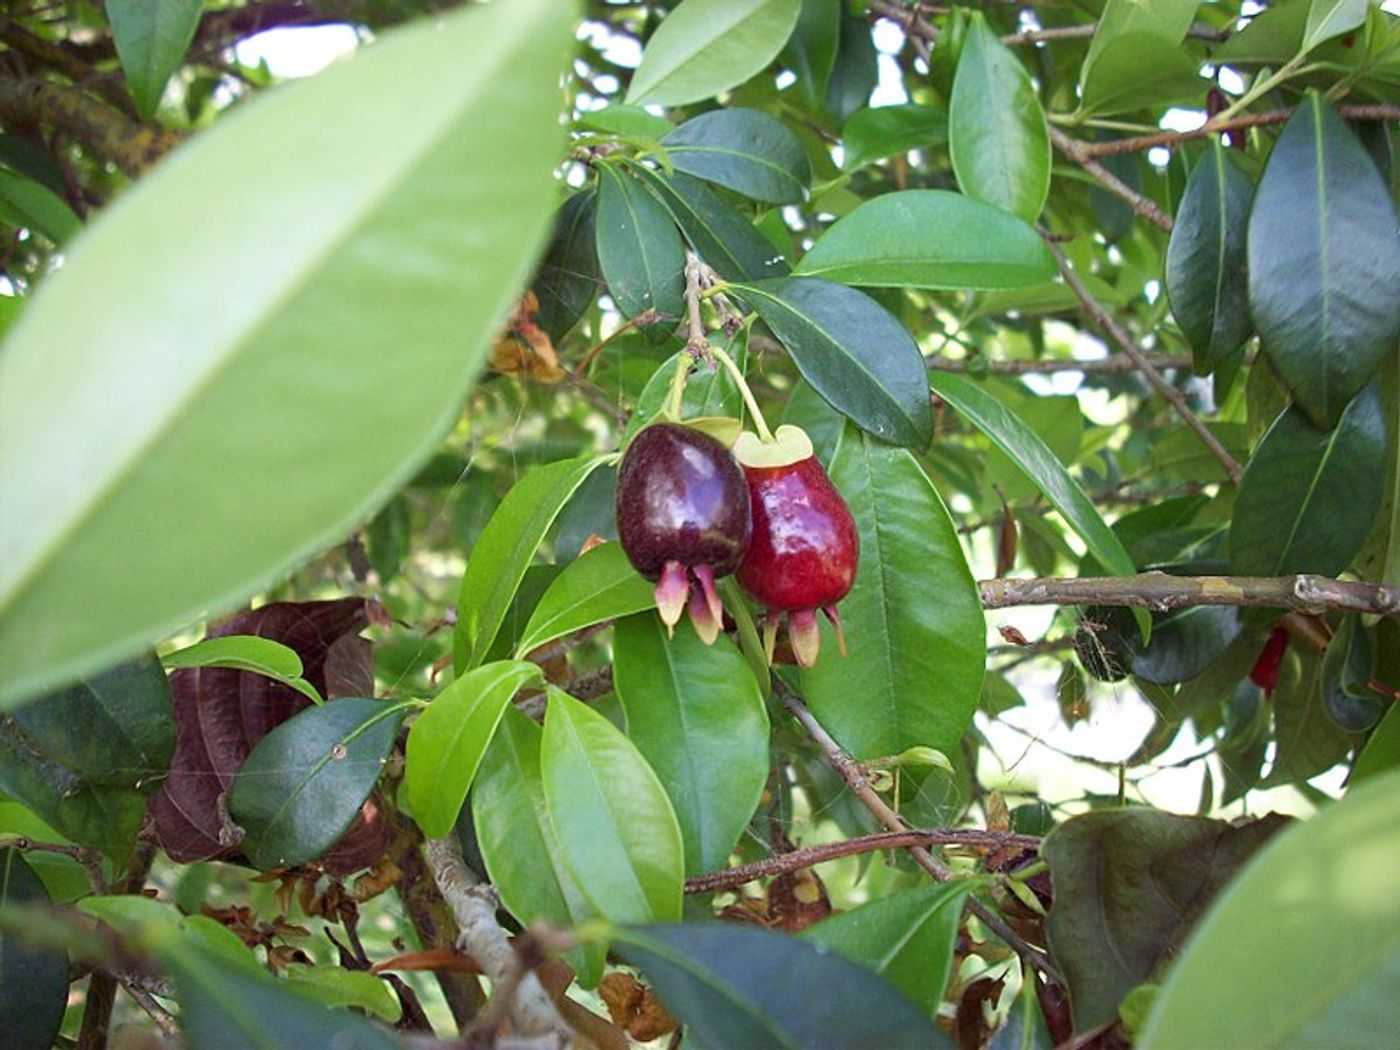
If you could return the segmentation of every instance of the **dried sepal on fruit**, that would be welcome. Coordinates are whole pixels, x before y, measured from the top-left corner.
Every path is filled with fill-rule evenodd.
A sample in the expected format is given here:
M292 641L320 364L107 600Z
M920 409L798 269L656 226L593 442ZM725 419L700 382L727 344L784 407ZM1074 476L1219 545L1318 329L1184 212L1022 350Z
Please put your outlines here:
M714 582L736 570L750 541L751 521L749 490L738 462L723 444L701 431L676 423L660 422L642 429L628 446L619 469L616 512L620 544L636 570L646 578L657 582L655 591L658 609L669 630L687 608L698 635L710 645L722 630L723 610Z
M859 535L848 506L815 456L809 436L797 426L779 426L771 442L747 431L735 442L734 453L744 470L752 506L753 526L749 547L736 575L743 588L766 609L765 644L771 656L780 620L786 615L788 635L796 661L802 666L811 667L818 656L820 641L816 613L819 609L831 622L843 655L847 648L835 604L845 597L854 583L859 557Z

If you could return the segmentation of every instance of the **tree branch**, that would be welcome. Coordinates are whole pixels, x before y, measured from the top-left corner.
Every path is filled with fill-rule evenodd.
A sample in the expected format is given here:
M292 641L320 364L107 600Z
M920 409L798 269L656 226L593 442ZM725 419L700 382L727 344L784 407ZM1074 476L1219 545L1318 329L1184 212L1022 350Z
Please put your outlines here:
M940 828L879 833L828 844L800 849L741 865L692 877L685 881L685 892L690 894L732 889L758 879L784 874L851 855L888 849L957 845L994 849L1009 846L1033 850L1039 848L1040 840L1032 836L976 829Z
M114 107L75 87L38 80L0 80L0 122L9 127L46 123L63 132L98 156L113 163L130 177L138 177L180 141L173 131L151 129L129 119Z
M1098 22L1092 22L1081 25L1046 28L1004 35L1000 41L1009 46L1022 46L1064 40L1093 38L1098 28ZM1190 38L1219 43L1229 38L1232 33L1228 30L1219 30L1200 24L1194 24L1188 30L1186 35Z
M1127 332L1116 321L1102 304L1097 301L1075 272L1061 248L1048 236L1045 241L1066 283L1074 292L1089 316L1137 366L1147 380L1173 407L1181 418L1222 465L1230 479L1238 484L1243 472L1241 466L1191 410L1182 392L1169 383L1153 365Z
M1121 355L1111 355L1103 358L1086 360L1060 359L1001 360L987 360L976 367L979 372L984 368L990 374L1021 376L1031 374L1052 374L1071 372L1122 374L1140 371L1141 367L1134 359ZM1184 355L1146 354L1142 355L1152 367L1161 370L1189 370L1193 364L1192 360ZM960 373L972 371L969 360L940 357L926 358L926 366L933 371Z
M1129 187L1085 152L1085 145L1059 129L1053 124L1049 124L1050 138L1055 148L1087 172L1105 189L1122 199L1135 213L1168 232L1173 228L1173 220L1150 199Z
M1180 576L1151 572L1126 577L995 579L979 581L978 586L983 608L995 609L1027 605L1092 605L1135 606L1162 612L1186 606L1220 605L1242 607L1280 608L1314 615L1330 611L1352 612L1386 616L1400 616L1400 587L1357 581L1345 581L1312 574L1280 577Z
M1126 154L1161 147L1169 148L1185 142L1222 132L1285 123L1292 115L1293 109L1281 109L1212 120L1193 130L1163 132L1092 143L1078 143L1081 154L1088 158ZM1400 106L1380 104L1351 104L1337 107L1339 115L1348 120L1400 121Z

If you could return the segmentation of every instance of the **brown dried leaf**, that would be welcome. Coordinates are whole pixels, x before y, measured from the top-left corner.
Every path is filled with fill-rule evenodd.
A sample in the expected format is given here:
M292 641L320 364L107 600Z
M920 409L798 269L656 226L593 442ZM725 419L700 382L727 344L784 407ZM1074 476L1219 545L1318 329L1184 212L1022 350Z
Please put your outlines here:
M617 970L604 975L598 986L598 993L604 1002L614 1023L623 1028L637 1041L646 1042L659 1038L675 1029L677 1023L662 1006L651 990L629 975Z

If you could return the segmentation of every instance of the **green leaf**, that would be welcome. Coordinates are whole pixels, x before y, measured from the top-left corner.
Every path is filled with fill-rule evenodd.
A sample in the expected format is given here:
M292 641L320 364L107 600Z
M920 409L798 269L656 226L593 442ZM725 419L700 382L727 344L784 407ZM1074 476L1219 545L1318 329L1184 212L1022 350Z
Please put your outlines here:
M1369 0L1311 0L1308 7L1301 48L1302 53L1308 52L1321 43L1352 31L1364 25L1370 5Z
M580 889L600 914L614 921L679 920L681 914L684 854L679 825L661 782L634 745L601 714L551 686L541 746L541 773L549 818L561 852Z
M737 419L744 413L744 405L737 386L727 369L717 363L712 367L695 364L683 392L681 417L687 420L709 417L729 417ZM654 371L640 395L624 430L623 447L641 429L666 410L671 381L681 356L687 352L682 348ZM741 330L732 341L727 342L716 332L714 342L729 353L742 371L747 364L747 333Z
M587 552L570 564L556 577L535 608L516 648L516 653L522 656L540 646L589 626L651 608L655 605L653 586L635 571L619 543L605 543Z
M1364 781L1369 780L1400 766L1400 704L1393 704L1366 741L1355 762L1349 782L1349 787L1354 787Z
M873 299L845 286L814 278L781 278L757 283L733 285L734 292L753 308L787 349L805 380L833 406L864 429L885 440L911 447L926 447L932 435L932 414L922 356L916 344L899 322Z
M0 354L0 623L1 705L111 664L195 618L225 610L350 531L414 473L455 419L502 314L516 296L548 223L560 137L558 80L574 25L553 0L524 0L506 7L474 7L388 34L353 60L259 98L188 143L103 213L35 293ZM139 245L141 294L132 288L132 245ZM179 288L178 304L156 291Z
M1253 189L1248 177L1230 160L1224 146L1216 138L1193 171L1176 217L1167 251L1165 275L1166 292L1175 318L1192 347L1196 371L1202 375L1215 370L1235 355L1252 331L1248 310L1245 230Z
M313 685L302 676L304 669L299 655L291 648L273 639L250 635L229 635L209 638L166 655L160 662L168 670L199 667L235 669L254 672L284 683L296 689L315 703L322 703L323 699Z
M839 121L843 121L857 110L865 107L879 81L878 52L873 39L873 27L866 19L854 14L844 13L841 18L837 53L825 99L826 109Z
M512 697L527 684L544 680L539 665L517 661L499 661L479 666L445 687L411 727L406 746L405 784L414 819L427 837L439 838L447 836L455 823L484 754Z
M589 475L605 461L595 457L580 457L539 466L519 480L498 507L472 549L458 598L458 618L454 633L454 663L459 674L482 663L490 651L526 571L558 514Z
M131 96L141 117L148 121L154 116L169 78L181 66L199 23L203 5L202 0L106 0L106 11L112 26L113 38Z
M540 762L541 728L518 710L508 706L481 763L472 793L472 823L485 868L505 907L523 926L539 918L559 927L571 927L597 914L583 895L565 863L547 811ZM592 944L565 954L585 987L594 987L601 976L605 946Z
M33 948L6 934L0 932L0 1031L5 1032L5 1045L13 1050L50 1050L61 1026L67 1002L69 962L66 952L49 948ZM30 869L20 851L11 847L0 852L0 907L9 908L27 906L50 907L50 898L38 876Z
M862 109L850 117L842 129L843 170L853 171L876 160L945 144L948 136L948 113L942 109L912 103Z
M759 201L781 204L803 201L811 178L811 164L801 142L782 122L758 110L737 107L706 112L678 126L661 140L671 164L677 169Z
M973 380L951 373L930 373L929 380L935 392L963 415L1030 478L1108 572L1118 575L1133 575L1137 569L1116 535L1109 528L1083 490L1037 435Z
M588 111L578 116L576 123L579 128L617 135L658 140L670 131L674 125L663 117L652 114L642 107L615 103L601 109Z
M1249 288L1250 307L1263 349L1299 405L1319 428L1334 428L1348 402L1369 382L1385 353L1392 350L1400 333L1400 298L1384 292L1400 286L1400 239L1395 233L1399 220L1388 190L1375 165L1353 133L1321 97L1310 93L1296 109L1275 145L1255 195L1248 232Z
M1282 65L1299 53L1312 0L1280 0L1259 12L1238 32L1234 33L1214 52L1221 62L1236 65Z
M842 8L841 0L803 0L796 25L787 45L787 54L794 72L811 108L820 112L824 103L839 44Z
M1392 772L1351 790L1346 797L1276 838L1216 900L1168 973L1137 1045L1146 1050L1206 1045L1275 1047L1342 1046L1361 1048L1391 1043L1400 1015L1395 988L1400 965L1400 870L1393 861L1400 852L1400 772Z
M1050 947L1067 978L1076 1032L1085 1032L1116 1018L1119 1003L1130 990L1150 977L1157 965L1177 949L1210 900L1253 853L1283 825L1285 819L1274 815L1237 828L1222 821L1175 815L1143 807L1093 812L1067 820L1046 838L1040 850L1050 866L1055 898L1046 924Z
M950 103L949 142L952 163L959 187L968 196L1016 214L1027 222L1035 222L1044 206L1050 183L1051 151L1047 121L1030 78L1016 56L1003 44L978 11L973 13L959 61Z
M1311 424L1300 407L1293 405L1278 417L1247 464L1237 497L1229 534L1231 571L1237 574L1271 576L1296 573L1335 575L1346 568L1363 543L1379 508L1386 466L1386 430L1378 391L1374 384L1350 402L1333 431L1320 431Z
M1199 61L1185 51L1181 45L1195 15L1198 0L1108 0L1080 70L1081 111L1101 114L1127 112L1145 105L1159 105L1196 98L1200 94Z
M749 219L719 197L702 181L682 172L665 175L637 165L633 170L639 180L652 189L671 213L685 238L704 261L726 280L758 280L785 275L790 270L783 257Z
M708 923L612 929L617 953L641 969L668 1010L684 1024L697 1043L712 1048L781 1048L787 1050L842 1050L855 1046L938 1050L953 1044L921 1011L884 980L861 966L804 941L755 927L736 924Z
M673 330L682 313L683 246L675 224L666 208L632 177L612 164L600 164L596 232L597 258L610 294L625 317L634 318L650 309L659 313L662 319L646 327L652 338L663 338Z
M831 469L832 480L848 502L860 534L860 556L855 585L838 606L850 651L844 657L827 631L816 666L802 671L802 690L815 715L843 747L862 759L894 754L921 744L949 753L956 750L978 703L985 664L985 621L975 584L952 521L938 494L911 453L884 444L848 429L837 449Z
M0 168L0 201L14 209L16 224L31 227L61 248L82 230L82 221L64 200L47 187L23 175Z
M625 98L626 103L654 103L677 106L708 99L740 84L764 69L780 52L795 27L800 9L800 0L684 0L668 15L648 41Z
M1100 653L1107 656L1114 666L1153 684L1176 684L1199 676L1225 651L1242 630L1239 609L1225 606L1182 607L1166 613L1152 613L1151 640L1144 645L1130 609L1119 607L1090 606L1083 613L1084 621L1094 624L1093 633ZM1195 566L1167 567L1164 571L1191 574Z
M1342 762L1360 739L1359 734L1345 732L1329 715L1322 694L1322 660L1316 653L1300 652L1294 648L1286 654L1272 698L1276 751L1273 764L1260 786L1264 788L1300 784Z
M680 624L671 638L659 617L648 612L622 619L616 626L613 649L616 693L626 716L627 735L660 778L677 816L685 847L685 874L693 875L726 867L730 853L755 812L769 773L769 722L762 695L743 655L729 638L721 634L713 646L705 646L688 622Z
M254 865L263 871L292 865L321 856L341 838L378 780L407 707L367 698L345 698L307 709L275 728L256 745L237 773L229 800L231 816L247 831L242 848Z
M913 190L889 193L866 202L835 223L800 261L796 271L801 276L820 277L847 284L942 289L988 289L1027 286L1051 279L1055 272L1054 260L1042 239L1026 223L1002 210L945 190Z
M965 900L972 886L966 881L938 885L934 884L873 901L847 912L835 915L803 931L801 938L876 971L929 1014L936 1012L948 982Z
M383 978L365 971L352 971L329 965L316 966L294 963L286 968L287 983L295 992L332 1007L357 1007L390 1023L397 1022L402 1014L402 1007Z
M556 217L552 239L532 286L539 303L537 322L556 342L568 332L592 303L599 287L599 267L596 251L596 193L590 189L572 195L560 209Z

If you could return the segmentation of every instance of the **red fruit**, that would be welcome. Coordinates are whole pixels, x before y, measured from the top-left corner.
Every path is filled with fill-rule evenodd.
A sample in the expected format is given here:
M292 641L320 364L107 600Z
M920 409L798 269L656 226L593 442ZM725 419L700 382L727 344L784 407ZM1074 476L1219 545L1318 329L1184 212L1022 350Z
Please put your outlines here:
M1281 665L1288 643L1288 632L1282 627L1275 626L1271 632L1249 675L1251 681L1271 695L1277 683Z
M845 597L854 583L859 553L859 537L849 508L812 452L810 440L798 427L780 426L775 442L762 443L751 434L741 435L734 452L744 468L752 504L753 529L748 551L738 569L738 581L769 612L767 626L770 645L781 613L788 613L788 631L795 657L803 667L814 664L820 640L814 613L820 608L832 623L844 654L845 645L834 603Z
M740 465L722 443L699 431L679 424L658 423L641 430L630 444L620 466L616 504L619 540L632 565L647 579L658 580L656 594L659 611L669 628L674 626L689 598L690 618L702 640L712 644L722 626L723 609L714 587L714 580L734 572L749 542L751 524L749 492Z

